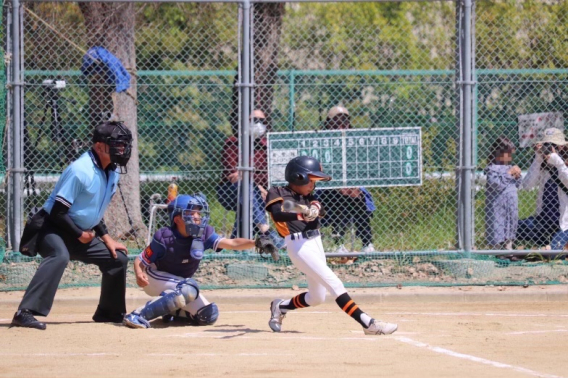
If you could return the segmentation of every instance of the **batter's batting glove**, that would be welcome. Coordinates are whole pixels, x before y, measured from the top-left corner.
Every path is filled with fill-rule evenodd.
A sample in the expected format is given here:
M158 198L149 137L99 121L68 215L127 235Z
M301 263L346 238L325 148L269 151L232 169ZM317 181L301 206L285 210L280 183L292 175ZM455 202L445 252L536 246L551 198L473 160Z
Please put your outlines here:
M318 218L320 211L319 207L312 205L303 216L306 221L310 222Z
M255 244L256 250L263 258L265 254L270 254L275 262L279 260L278 248L275 245L272 239L269 235L263 234L259 234L255 240Z

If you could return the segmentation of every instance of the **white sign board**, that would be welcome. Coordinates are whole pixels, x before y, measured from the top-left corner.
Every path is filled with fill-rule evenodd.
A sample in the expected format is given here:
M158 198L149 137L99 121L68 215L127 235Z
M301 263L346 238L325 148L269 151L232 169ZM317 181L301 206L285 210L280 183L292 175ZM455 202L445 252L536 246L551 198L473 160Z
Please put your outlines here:
M544 130L548 128L555 128L564 131L564 120L562 112L555 112L553 113L541 113L522 115L518 116L519 140L519 147L530 147L537 141L542 140L543 136Z

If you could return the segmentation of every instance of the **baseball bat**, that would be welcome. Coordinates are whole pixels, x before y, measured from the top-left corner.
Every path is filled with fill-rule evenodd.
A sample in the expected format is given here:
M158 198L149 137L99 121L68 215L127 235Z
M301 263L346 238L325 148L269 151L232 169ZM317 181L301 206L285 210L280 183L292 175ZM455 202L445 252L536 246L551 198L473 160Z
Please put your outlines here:
M305 215L307 214L309 210L308 206L299 204L291 200L284 200L282 206L282 212L301 214ZM326 214L326 210L322 207L320 210L319 215L323 218Z
M289 200L284 200L282 206L282 211L285 212L290 213L305 214L307 213L309 209L307 206L299 204L293 201Z

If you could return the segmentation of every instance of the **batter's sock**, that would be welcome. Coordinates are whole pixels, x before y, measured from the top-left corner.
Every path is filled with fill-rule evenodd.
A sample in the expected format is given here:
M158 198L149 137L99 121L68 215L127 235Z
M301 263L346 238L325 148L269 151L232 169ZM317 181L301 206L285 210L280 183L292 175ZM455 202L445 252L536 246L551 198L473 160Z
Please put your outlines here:
M362 311L359 307L350 297L348 293L345 293L336 298L336 302L342 310L358 322L365 328L368 328L372 318Z
M293 310L298 308L302 308L309 307L309 304L306 303L305 297L307 293L306 292L298 295L290 299L281 302L280 306L279 306L281 310Z

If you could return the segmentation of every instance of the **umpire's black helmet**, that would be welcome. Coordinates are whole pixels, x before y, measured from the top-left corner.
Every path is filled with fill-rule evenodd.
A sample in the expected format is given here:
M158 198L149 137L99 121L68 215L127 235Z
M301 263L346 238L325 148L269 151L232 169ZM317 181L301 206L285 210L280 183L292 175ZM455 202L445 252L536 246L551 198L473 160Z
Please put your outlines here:
M316 158L308 156L298 156L289 161L285 169L285 178L287 182L300 186L308 184L310 180L319 181L331 181L331 176L324 173L321 164Z

